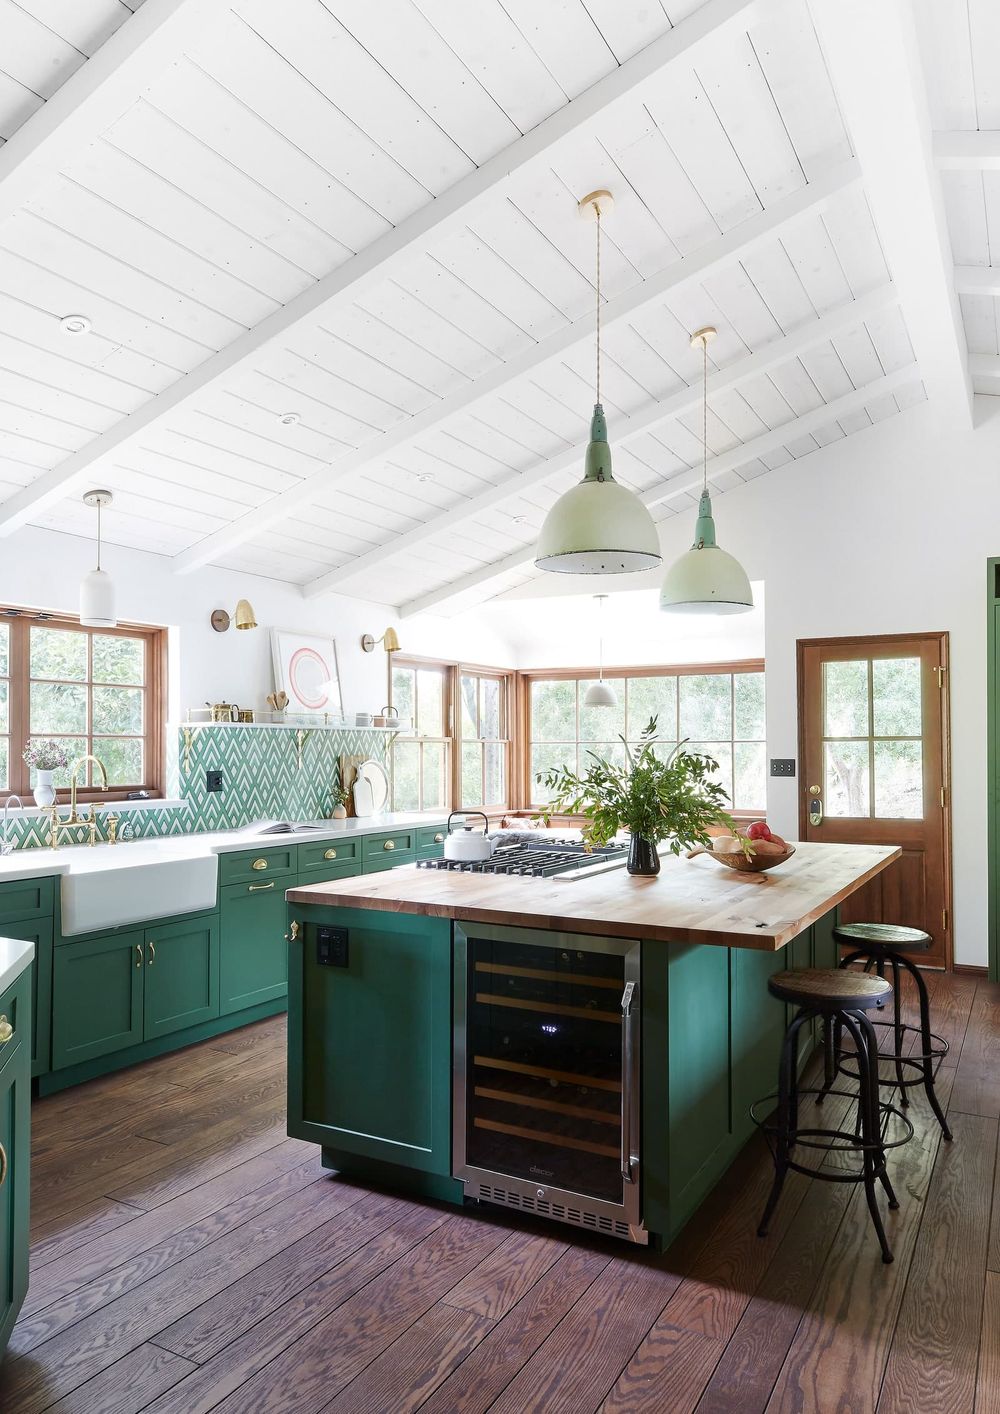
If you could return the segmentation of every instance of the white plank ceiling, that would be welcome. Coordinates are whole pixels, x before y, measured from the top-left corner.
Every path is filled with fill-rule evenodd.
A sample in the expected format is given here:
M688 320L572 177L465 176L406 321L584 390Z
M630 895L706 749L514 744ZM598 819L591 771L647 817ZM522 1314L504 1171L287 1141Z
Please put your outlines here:
M742 7L729 0L360 0L237 0L221 6L156 75L0 224L0 519L91 535L82 491L106 483L116 495L105 522L107 540L175 557L178 573L208 563L412 607L480 600L531 577L530 549L547 508L577 477L593 396L594 228L576 215L579 196L606 185L617 198L604 240L605 401L619 478L645 495L658 519L690 511L692 469L700 463L700 356L689 348L689 330L713 322L709 474L720 493L901 412L924 398L921 376L823 54L805 0ZM92 54L178 0L119 0L0 0L0 137L19 155L61 85L81 82ZM921 18L932 120L939 130L1000 129L1000 25L994 0L927 0ZM955 262L988 270L1000 245L1000 170L943 172ZM961 295L970 351L1000 358L995 294ZM492 161L499 173L439 222L437 212ZM640 65L673 31L678 56L650 75ZM528 161L505 162L548 123L554 137ZM591 102L610 75L636 73L609 101ZM85 314L93 329L74 339L58 325L65 314ZM989 373L976 376L979 392L1000 388Z

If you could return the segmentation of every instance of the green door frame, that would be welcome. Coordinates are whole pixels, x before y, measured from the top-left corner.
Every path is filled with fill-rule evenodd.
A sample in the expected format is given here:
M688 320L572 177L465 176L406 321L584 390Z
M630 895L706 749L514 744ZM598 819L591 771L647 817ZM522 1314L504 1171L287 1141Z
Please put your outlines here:
M1000 839L1000 811L997 804L1000 787L1000 752L996 735L1000 729L1000 617L1000 557L994 557L987 560L987 605L988 719L987 754L988 816L988 961L990 981L1000 982L1000 862L998 858L998 843Z

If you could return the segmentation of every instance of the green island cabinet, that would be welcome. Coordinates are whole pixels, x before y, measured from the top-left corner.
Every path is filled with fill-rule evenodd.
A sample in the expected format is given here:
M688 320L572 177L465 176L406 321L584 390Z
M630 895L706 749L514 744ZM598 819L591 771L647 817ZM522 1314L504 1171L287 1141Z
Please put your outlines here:
M28 1269L29 1198L32 982L28 968L0 997L0 1015L5 1016L12 1030L8 1041L0 1043L0 1355L5 1348L27 1292Z
M293 903L289 905L289 1135L319 1144L327 1167L457 1202L464 1201L464 1186L452 1177L453 999L465 986L459 930L474 934L475 925L404 913ZM640 954L641 1070L641 1212L652 1241L661 1246L672 1241L754 1131L748 1105L775 1090L780 1043L787 1023L787 1009L767 992L767 977L785 967L835 966L834 910L778 952L642 941ZM319 956L321 926L342 950L335 958ZM503 928L510 941L529 940L530 930ZM819 1038L813 1033L804 1043L802 1060ZM573 934L552 934L573 949Z

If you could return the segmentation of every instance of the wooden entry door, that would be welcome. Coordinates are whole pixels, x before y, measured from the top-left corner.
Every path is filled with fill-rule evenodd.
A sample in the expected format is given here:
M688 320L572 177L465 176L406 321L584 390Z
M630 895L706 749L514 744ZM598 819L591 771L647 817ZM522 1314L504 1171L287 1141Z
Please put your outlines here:
M923 928L934 938L933 948L920 960L932 966L950 967L952 955L950 908L950 827L948 815L947 635L938 633L798 642L800 763L800 838L820 842L898 844L903 857L841 905L843 921L879 921Z

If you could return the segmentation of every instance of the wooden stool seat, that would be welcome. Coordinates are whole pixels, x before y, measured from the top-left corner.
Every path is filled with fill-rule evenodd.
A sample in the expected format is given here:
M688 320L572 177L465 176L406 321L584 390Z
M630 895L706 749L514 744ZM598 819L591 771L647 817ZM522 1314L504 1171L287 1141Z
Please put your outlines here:
M874 949L913 952L927 950L932 944L932 937L923 930L904 926L878 923L855 923L836 926L833 931L834 939L842 945L866 950Z
M778 999L819 1011L834 1011L844 1008L855 1010L868 1010L881 1004L891 995L892 987L886 979L864 973L835 969L796 969L773 974L768 980L769 991Z

